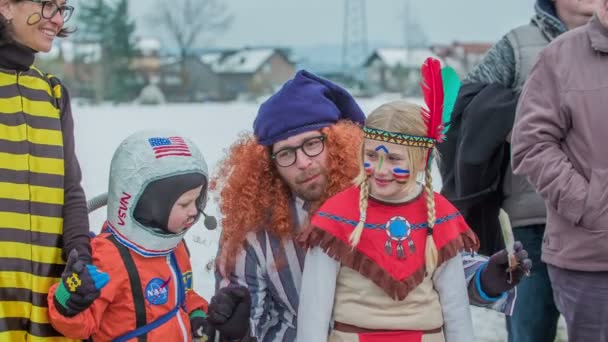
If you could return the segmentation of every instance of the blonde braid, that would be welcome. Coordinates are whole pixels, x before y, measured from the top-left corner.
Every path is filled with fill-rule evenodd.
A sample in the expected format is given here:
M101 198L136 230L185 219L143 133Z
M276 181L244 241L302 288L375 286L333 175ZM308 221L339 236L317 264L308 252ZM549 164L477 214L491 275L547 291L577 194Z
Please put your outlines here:
M355 183L359 188L359 201L360 217L359 221L357 225L351 234L349 238L351 246L355 247L359 242L363 231L366 218L368 203L369 190L369 186L365 172L362 176L361 174L355 179Z
M428 275L432 274L437 265L438 259L438 251L433 239L433 230L436 218L434 194L432 182L431 166L429 162L425 170L425 184L424 186L426 195L427 213L427 223L428 225L425 252L425 259L426 271ZM432 150L429 156L429 160L432 155Z

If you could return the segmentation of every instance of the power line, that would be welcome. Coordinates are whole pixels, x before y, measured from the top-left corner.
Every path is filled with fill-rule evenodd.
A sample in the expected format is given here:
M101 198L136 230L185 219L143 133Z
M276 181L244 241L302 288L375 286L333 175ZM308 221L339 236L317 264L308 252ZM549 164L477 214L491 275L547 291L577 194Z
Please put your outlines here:
M356 78L368 53L367 21L366 18L366 5L365 0L344 0L344 18L342 52L342 68L345 75L350 75Z

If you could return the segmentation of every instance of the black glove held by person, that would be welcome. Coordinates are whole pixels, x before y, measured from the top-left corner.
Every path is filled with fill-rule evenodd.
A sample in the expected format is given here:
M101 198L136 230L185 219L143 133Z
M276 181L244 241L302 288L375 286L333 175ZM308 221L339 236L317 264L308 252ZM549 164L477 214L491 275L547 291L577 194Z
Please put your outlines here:
M57 311L61 314L67 317L72 317L88 308L100 295L100 291L109 281L109 276L107 273L98 271L96 266L89 264L87 265L79 256L77 250L72 250L69 255L66 266L62 274L61 280L53 298Z
M248 288L241 286L230 286L219 290L212 298L209 307L207 319L215 328L222 338L223 341L254 341L250 339L250 322L251 300Z
M519 265L512 271L510 276L507 268L509 269L508 254L505 248L491 256L487 265L481 274L481 285L482 289L488 296L495 297L515 287L521 280L524 275L529 273L532 266L532 261L528 258L528 254L521 242L517 241L514 246L515 257Z

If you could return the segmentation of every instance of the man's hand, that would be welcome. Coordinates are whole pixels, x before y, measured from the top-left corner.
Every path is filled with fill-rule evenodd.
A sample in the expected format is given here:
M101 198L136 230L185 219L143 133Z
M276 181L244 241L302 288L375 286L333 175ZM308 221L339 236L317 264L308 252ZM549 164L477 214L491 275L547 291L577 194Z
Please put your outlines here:
M57 309L61 314L67 317L72 317L88 308L100 295L100 291L109 281L108 273L100 272L95 265L86 264L83 260L79 259L79 255L76 250L72 250L68 256L68 260L59 285L56 290L54 297L54 302Z
M518 267L511 271L511 276L508 272L509 265L508 256L506 249L500 251L491 256L487 265L481 274L481 286L483 291L490 297L496 297L505 292L515 287L521 280L524 275L529 273L532 267L532 261L528 258L528 254L521 242L517 241L514 245L515 257L518 263Z
M220 334L223 340L236 341L240 341L249 337L250 331L250 322L251 298L248 289L242 286L230 286L219 290L212 298L209 305L207 319L215 328Z

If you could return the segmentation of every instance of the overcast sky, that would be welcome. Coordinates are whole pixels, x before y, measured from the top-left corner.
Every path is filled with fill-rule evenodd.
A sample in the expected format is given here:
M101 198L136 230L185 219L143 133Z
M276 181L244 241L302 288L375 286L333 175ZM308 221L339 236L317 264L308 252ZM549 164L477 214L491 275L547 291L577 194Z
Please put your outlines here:
M219 0L225 2L230 8L234 16L233 25L227 32L212 42L215 46L273 45L302 46L324 44L341 44L342 38L344 0ZM514 26L527 23L533 12L534 0L410 0L411 16L423 27L431 43L448 43L454 40L467 41L495 41ZM406 0L367 0L367 14L368 40L398 45L403 43L403 16ZM137 19L139 35L155 36L155 30L151 30L145 18L154 7L155 0L131 0L132 14Z

